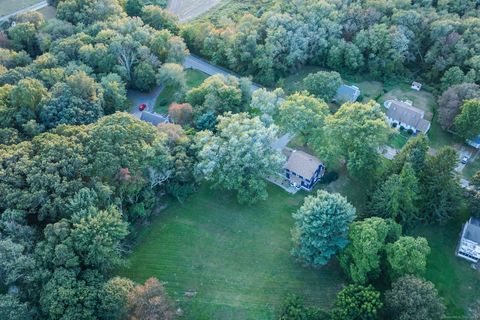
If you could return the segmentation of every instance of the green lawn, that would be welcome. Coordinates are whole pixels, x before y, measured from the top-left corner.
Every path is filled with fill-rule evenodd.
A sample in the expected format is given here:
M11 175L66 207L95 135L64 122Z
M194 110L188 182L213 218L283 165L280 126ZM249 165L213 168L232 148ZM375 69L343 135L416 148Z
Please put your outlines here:
M391 147L396 149L400 149L405 145L409 138L409 137L408 133L401 133L396 131L390 135L388 140L387 145Z
M172 87L166 87L160 94L156 100L154 110L159 113L164 114L168 113L168 107L175 99L175 94L178 88ZM187 90L197 87L208 77L208 75L200 71L192 69L188 69L184 72L186 72L187 86Z
M118 273L139 282L153 276L166 282L166 287L171 296L184 311L186 319L275 319L280 305L288 293L295 293L305 297L307 303L325 308L330 307L337 292L345 282L342 273L336 263L317 270L305 268L295 262L290 253L291 246L290 231L293 222L290 214L299 207L305 194L299 193L293 196L270 184L269 189L269 199L254 206L242 206L238 204L235 195L222 191L214 191L204 186L184 204L174 202L140 234L139 244L130 257L131 266ZM185 297L184 293L189 290L197 291L197 295L192 298Z
M0 0L0 16L10 14L18 10L28 7L37 3L41 1L37 0L14 0L16 1L10 0Z
M411 232L412 235L426 237L432 250L428 260L426 278L434 283L440 294L444 299L447 309L447 315L453 318L463 316L471 303L476 299L480 299L480 272L471 268L469 261L458 258L454 255L457 243L461 230L462 221L449 223L447 226L420 226ZM464 220L468 219L465 216Z

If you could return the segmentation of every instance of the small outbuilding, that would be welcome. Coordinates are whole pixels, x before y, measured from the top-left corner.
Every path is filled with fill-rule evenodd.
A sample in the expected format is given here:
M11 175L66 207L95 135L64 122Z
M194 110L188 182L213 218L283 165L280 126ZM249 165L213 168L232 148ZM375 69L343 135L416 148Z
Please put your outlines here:
M342 84L338 89L335 97L334 100L335 101L340 104L347 103L347 102L352 103L356 102L356 101L360 95L360 89L357 87L352 85L348 85Z
M418 82L414 82L416 81L412 82L411 87L411 89L418 91L420 91L422 87L422 84Z
M291 185L296 188L311 191L315 185L325 173L325 166L318 158L314 156L302 151L286 148L282 151L287 157L288 159L283 168L285 178L288 179Z
M461 237L457 248L456 255L460 257L475 263L479 262L480 258L480 219L472 217L464 224L462 231Z

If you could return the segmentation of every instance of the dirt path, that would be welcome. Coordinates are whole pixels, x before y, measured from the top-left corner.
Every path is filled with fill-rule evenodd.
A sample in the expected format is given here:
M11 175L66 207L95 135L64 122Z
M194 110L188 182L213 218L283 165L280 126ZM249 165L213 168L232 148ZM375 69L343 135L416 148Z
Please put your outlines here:
M173 13L179 16L180 22L186 22L193 19L198 16L207 11L222 1L220 0L169 0L167 9Z

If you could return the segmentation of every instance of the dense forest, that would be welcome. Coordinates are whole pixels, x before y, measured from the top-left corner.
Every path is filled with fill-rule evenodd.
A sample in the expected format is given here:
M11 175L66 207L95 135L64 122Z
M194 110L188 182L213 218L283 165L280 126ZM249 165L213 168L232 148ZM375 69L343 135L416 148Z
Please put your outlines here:
M266 177L281 168L285 157L271 146L281 132L294 132L329 164L344 164L349 175L370 191L366 212L358 212L343 196L322 191L309 196L294 215L292 255L305 266L320 267L336 257L350 283L339 292L331 313L304 306L297 297L288 298L279 319L374 319L398 313L400 319L441 319L446 310L433 284L422 278L430 248L425 238L406 236L404 230L415 224L449 222L461 207L477 216L480 193L480 172L471 180L474 187L466 193L460 189L454 170L458 156L455 150L446 146L433 155L428 153L428 140L423 134L411 139L388 165L376 151L385 144L390 130L377 103L342 104L334 113L328 104L341 81L340 74L327 72L309 77L309 90L288 95L281 89L252 91L252 79L273 88L305 65L313 65L347 74L360 73L383 79L413 78L426 80L439 96L438 120L444 129L455 130L463 139L480 135L480 18L477 1L448 0L277 1L247 2L231 12L220 6L216 14L182 25L165 9L166 1L118 0L49 0L56 9L56 18L45 21L39 12L22 13L3 25L0 34L0 319L174 319L175 310L162 283L151 278L142 285L114 275L116 270L124 265L138 232L169 198L185 202L202 182L235 193L240 204L252 205L268 198ZM175 122L154 127L131 116L127 90L148 92L160 85L175 88L176 94L168 113ZM183 63L190 50L245 77L211 76L198 87L187 90ZM407 298L412 291L420 297L416 302Z

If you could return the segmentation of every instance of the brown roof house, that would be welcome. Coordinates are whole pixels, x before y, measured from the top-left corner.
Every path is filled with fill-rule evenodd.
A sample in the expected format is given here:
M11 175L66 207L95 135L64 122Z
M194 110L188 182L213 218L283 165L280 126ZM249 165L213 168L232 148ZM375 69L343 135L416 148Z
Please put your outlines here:
M298 189L303 189L309 191L311 191L315 185L325 173L325 166L318 158L302 151L285 148L283 152L287 157L288 159L283 168L285 178L289 180L290 184Z
M388 121L392 127L402 127L406 129L411 129L415 135L420 132L426 134L429 130L431 125L430 121L424 119L425 113L424 111L420 109L413 106L410 101L405 101L389 100L384 103L384 106L388 109L386 113Z

